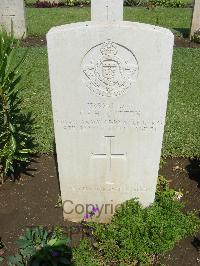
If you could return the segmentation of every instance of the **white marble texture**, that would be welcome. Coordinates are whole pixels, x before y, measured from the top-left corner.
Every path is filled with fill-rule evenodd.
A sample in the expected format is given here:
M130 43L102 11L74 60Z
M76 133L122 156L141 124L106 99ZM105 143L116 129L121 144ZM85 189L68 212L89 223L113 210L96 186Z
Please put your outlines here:
M122 21L123 19L123 0L93 0L91 3L91 20L96 22L99 21L113 21L111 22L118 21Z
M194 36L195 31L200 30L200 0L195 0L194 5L193 14L191 27L190 38L192 38L193 34Z
M109 21L97 21L78 23L56 27L50 30L47 36L50 78L58 165L62 199L64 208L64 218L78 222L82 220L89 204L99 207L100 213L95 216L99 222L109 222L117 204L136 197L146 207L154 201L160 159L166 112L171 68L174 37L172 33L166 29L150 25L130 22L118 21L117 13L115 22Z

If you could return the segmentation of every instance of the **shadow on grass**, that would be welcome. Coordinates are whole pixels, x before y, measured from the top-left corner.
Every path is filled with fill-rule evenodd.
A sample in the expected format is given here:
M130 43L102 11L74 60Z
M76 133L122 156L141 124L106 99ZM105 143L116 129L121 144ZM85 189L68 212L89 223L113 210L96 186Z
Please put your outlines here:
M198 188L200 188L200 159L195 158L193 159L188 160L190 161L190 163L187 167L186 165L186 169L188 173L190 179L195 180L198 184Z
M173 30L180 33L183 38L189 38L190 33L190 29L188 28L173 28Z

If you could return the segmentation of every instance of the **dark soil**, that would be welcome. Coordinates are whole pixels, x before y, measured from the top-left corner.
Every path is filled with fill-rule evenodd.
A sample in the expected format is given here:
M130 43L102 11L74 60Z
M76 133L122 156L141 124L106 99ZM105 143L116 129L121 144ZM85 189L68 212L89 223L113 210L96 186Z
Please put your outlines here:
M22 46L27 47L37 47L46 46L47 44L46 37L27 37L26 39L22 40Z
M200 43L190 42L189 38L187 38L179 37L175 36L175 47L191 48L200 48Z
M47 45L46 38L45 36L41 37L27 37L26 39L22 40L22 46L27 47L33 46L34 47L38 47L45 46ZM200 48L200 43L190 42L189 38L187 38L179 37L175 36L175 43L174 47L194 48Z
M58 180L55 160L53 156L44 156L34 159L29 168L30 176L22 174L20 181L15 182L7 181L4 185L0 186L0 235L7 249L0 249L0 255L4 252L4 257L15 253L17 247L15 243L19 236L24 232L27 227L42 225L50 228L55 225L64 226L72 240L72 246L76 245L83 236L82 228L80 224L74 224L63 221L62 212L62 208L54 208L59 198L59 184ZM181 189L184 193L183 199L186 203L186 211L197 210L200 208L200 161L196 160L182 159L176 158L172 159L168 158L160 173L168 178L172 187L178 190ZM162 263L169 266L178 265L184 266L189 265L198 265L200 262L200 233L197 236L188 238L179 242L172 251L161 258Z
M175 158L173 159L167 159L167 162L160 172L160 174L164 175L170 182L170 186L178 190L183 191L183 196L182 201L186 204L185 211L197 211L198 215L200 212L200 160L195 160ZM196 237L189 237L179 242L172 251L165 255L161 260L165 265L174 266L178 266L200 265L200 231Z

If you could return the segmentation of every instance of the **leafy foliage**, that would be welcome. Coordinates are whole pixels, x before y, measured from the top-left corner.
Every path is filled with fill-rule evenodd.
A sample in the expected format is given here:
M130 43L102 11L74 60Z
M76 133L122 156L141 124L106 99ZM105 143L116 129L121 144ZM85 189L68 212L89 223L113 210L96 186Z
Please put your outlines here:
M185 5L183 1L179 0L150 0L149 3L151 3L155 6L169 7L173 8L177 8L184 7Z
M79 6L88 5L92 2L89 0L65 0L65 4L68 6L72 7L73 6Z
M128 201L119 208L113 218L111 223L105 225L93 223L87 225L93 227L93 234L96 241L95 245L91 242L86 245L84 241L76 251L75 256L82 250L82 254L84 253L83 248L88 246L86 251L86 255L88 251L96 255L97 258L102 258L98 261L104 262L104 265L139 265L151 265L153 262L156 255L161 254L172 249L174 247L175 243L188 235L194 235L200 228L200 222L194 213L189 213L185 214L182 210L184 206L181 202L177 200L176 193L173 189L170 189L166 180L162 177L160 177L155 201L149 208L143 208L136 199ZM82 263L82 265L90 265L88 262L86 263Z
M32 125L33 121L30 114L24 114L21 109L20 106L22 102L20 94L20 83L22 79L22 75L18 71L25 57L25 54L16 62L17 47L19 47L19 41L15 40L12 35L10 37L6 32L2 31L0 34L0 167L0 174L3 180L6 175L15 175L18 167L20 167L21 162L29 162L28 155L32 150L28 148L33 138L29 135L32 129Z
M200 29L199 29L195 31L192 37L192 41L197 42L195 43L200 43Z
M102 265L98 259L96 258L95 257L95 253L93 249L89 240L87 239L83 239L78 247L79 248L74 248L73 253L73 259L74 265L79 266L87 266L85 265L92 266L98 266Z
M76 6L88 6L91 2L91 0L59 0L58 3L52 3L47 0L40 1L38 0L25 0L26 6L32 7L32 6L40 8L45 8L56 7L65 6L69 7ZM190 7L194 4L192 4L192 0L158 0L153 2L157 2L159 6L172 7ZM149 6L151 2L151 0L124 0L124 5L127 6Z
M10 256L8 259L10 265L16 266L27 265L28 262L31 265L44 265L43 263L50 266L53 265L70 265L71 256L71 252L68 246L69 242L69 238L65 237L61 229L57 228L52 232L48 232L47 230L42 227L38 227L31 229L27 229L25 235L20 237L17 243L19 247L19 253L14 256Z
M42 1L38 0L38 2L37 0L35 4L34 2L34 7L39 8L52 8L62 6L65 4L63 3L59 3L55 2L45 1L46 0Z
M4 261L4 257L1 256L3 255L5 246L3 242L1 236L0 238L0 262Z
M148 3L148 0L124 0L124 5L127 6L143 6Z

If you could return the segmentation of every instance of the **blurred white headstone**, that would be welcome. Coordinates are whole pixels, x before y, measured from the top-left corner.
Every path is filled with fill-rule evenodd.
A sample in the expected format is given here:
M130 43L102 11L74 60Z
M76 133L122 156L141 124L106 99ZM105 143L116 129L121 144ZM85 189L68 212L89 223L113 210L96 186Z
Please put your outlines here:
M25 12L24 1L22 0L0 0L0 26L4 29L9 33L10 33L12 28L13 28L13 32L15 37L21 39L22 37L25 38L26 36L26 29Z

